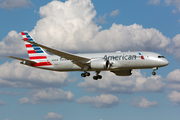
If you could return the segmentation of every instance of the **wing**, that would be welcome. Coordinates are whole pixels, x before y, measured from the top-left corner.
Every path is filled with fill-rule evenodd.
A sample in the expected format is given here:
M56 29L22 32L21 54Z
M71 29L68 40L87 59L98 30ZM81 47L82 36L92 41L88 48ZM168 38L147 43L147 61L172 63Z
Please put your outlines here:
M11 56L7 56L7 57L19 60L26 61L30 63L37 63L37 62L25 59L21 58L19 58Z
M22 39L24 40L25 40L25 41L40 47L46 49L46 51L47 51L61 57L66 59L69 60L70 60L75 64L82 68L86 68L84 67L87 66L87 62L91 60L90 58L87 58L79 56L66 52L58 50L53 49L40 44L35 42L27 41L28 40Z

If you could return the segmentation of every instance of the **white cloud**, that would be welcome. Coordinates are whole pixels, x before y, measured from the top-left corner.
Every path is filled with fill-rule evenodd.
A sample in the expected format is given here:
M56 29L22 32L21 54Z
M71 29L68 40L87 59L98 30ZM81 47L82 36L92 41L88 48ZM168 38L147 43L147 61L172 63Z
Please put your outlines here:
M174 89L178 91L180 91L180 84L172 84L172 83L168 85L167 88L168 89Z
M180 43L179 42L180 38L180 34L177 35L172 39L174 47L175 48L180 48Z
M158 5L159 4L161 0L149 0L148 3L149 4Z
M180 78L179 80L180 76L180 69L177 69L171 72L167 75L167 81L172 82L179 82L180 84Z
M43 103L50 104L54 104L64 102L72 102L74 98L74 95L69 91L67 92L60 89L54 88L49 88L45 89L39 89L33 90L28 93L28 97L26 97L19 99L19 103L22 104L28 104L26 103L35 104L39 104Z
M167 97L171 100L169 101L172 101L174 105L180 105L180 92L174 91L173 90L170 94L169 93Z
M141 50L154 51L163 50L167 51L171 44L170 39L166 37L159 31L154 28L149 29L145 28L141 25L135 24L127 26L120 24L112 24L111 29L101 30L101 26L98 26L94 21L96 14L94 7L90 0L69 0L64 3L60 1L53 1L42 7L40 7L39 13L42 17L37 23L33 30L30 33L37 42L47 45L54 48L61 49L70 52L98 52L115 51L119 50L123 51L132 50ZM1 56L8 54L25 54L26 52L23 41L19 40L22 39L18 33L12 30L3 40L0 44L0 50Z
M4 57L10 55L16 55L23 54L27 54L24 43L21 39L22 39L21 35L15 31L13 30L11 31L10 31L6 37L0 42L0 52L1 56L0 54L1 58L2 56Z
M0 101L0 105L5 105L7 103L4 103L1 99Z
M102 94L99 96L93 97L85 96L76 100L77 103L84 104L90 104L94 107L99 108L107 108L117 106L120 102L120 101L117 97L110 94Z
M179 8L176 10L172 10L173 13L177 13L180 12L180 6L176 8Z
M115 10L110 13L110 16L116 16L120 14L120 13L119 9Z
M174 13L180 12L180 1L178 0L164 0L167 5L171 5L171 4L176 6L178 9L176 10L172 10L173 14Z
M0 94L9 95L19 95L23 93L14 92L6 91L7 92L1 91L0 90Z
M23 88L37 88L56 87L61 87L66 85L70 82L74 80L69 78L68 77L68 73L66 72L56 72L39 69L26 66L23 65L18 62L20 61L12 61L11 63L7 62L1 65L0 66L0 87L4 87Z
M44 118L43 116L44 119L51 120L63 120L63 116L53 112L49 112Z
M116 76L112 73L108 72L102 72L101 75L103 76L103 80L99 80L95 82L91 79L93 78L85 78L85 81L78 84L79 87L84 87L85 90L89 92L102 93L122 93L126 94L127 93L144 92L160 92L164 91L164 88L166 84L163 82L162 81L163 78L162 77L157 75L155 76L147 77L147 78L140 73L140 70L133 70L132 72L132 76L124 77L120 76Z
M169 5L173 5L176 6L177 9L175 10L174 8L172 11L173 13L177 13L180 12L180 1L178 0L164 0L165 4ZM160 1L162 0L149 0L148 3L149 4L156 5L160 4Z
M159 104L155 101L151 101L153 102L147 100L146 98L142 97L136 97L138 98L133 98L131 101L131 106L143 108L147 108L156 106Z
M171 45L170 44L170 39L162 35L162 33L157 30L153 28L149 29L144 29L143 26L135 24L128 26L118 25L114 23L111 28L108 30L103 30L93 39L97 41L93 44L95 50L96 49L101 49L105 51L111 51L118 50L120 47L122 51L125 50L161 50L166 49L166 50L168 49L163 47ZM97 45L102 45L98 47ZM99 40L103 40L104 41L99 41ZM98 48L101 47L103 48Z
M28 7L33 4L32 3L30 0L0 0L0 8L10 9L13 8L27 7Z
M176 5L180 5L180 1L178 0L164 0L166 4L170 5L171 4Z
M180 78L179 80L180 76L180 69L177 69L173 71L168 74L166 79L169 83L167 87L169 89L174 89L178 91L180 91Z
M172 39L173 43L173 50L175 57L179 62L180 60L180 53L179 55L180 49L180 34L177 35Z
M106 21L105 21L107 14L102 15L104 16L100 16L97 18L95 18L94 22L97 23L102 23L103 24L108 22Z

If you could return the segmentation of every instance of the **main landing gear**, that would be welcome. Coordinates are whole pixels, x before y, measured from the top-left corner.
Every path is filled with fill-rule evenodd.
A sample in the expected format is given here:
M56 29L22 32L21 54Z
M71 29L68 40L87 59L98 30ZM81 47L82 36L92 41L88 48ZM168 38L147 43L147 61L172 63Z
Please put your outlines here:
M90 73L89 72L85 72L81 74L81 78L82 77L90 76Z
M102 71L96 71L96 75L94 76L93 77L94 80L102 79L102 76L98 74ZM81 74L81 78L82 77L90 76L90 73L89 72L85 72Z
M158 67L157 67L153 68L153 70L152 75L156 75L156 74L155 70L158 70Z
M100 71L96 71L96 76L93 76L94 81L95 80L102 79L102 77L103 76L99 75Z

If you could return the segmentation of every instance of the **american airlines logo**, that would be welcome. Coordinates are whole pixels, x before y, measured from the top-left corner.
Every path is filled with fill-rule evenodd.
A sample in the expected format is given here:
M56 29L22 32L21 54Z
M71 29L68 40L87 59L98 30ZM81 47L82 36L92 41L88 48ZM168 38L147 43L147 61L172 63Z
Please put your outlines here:
M125 54L118 56L119 55L115 56L109 56L105 55L104 58L106 60L136 60L136 55L123 55Z

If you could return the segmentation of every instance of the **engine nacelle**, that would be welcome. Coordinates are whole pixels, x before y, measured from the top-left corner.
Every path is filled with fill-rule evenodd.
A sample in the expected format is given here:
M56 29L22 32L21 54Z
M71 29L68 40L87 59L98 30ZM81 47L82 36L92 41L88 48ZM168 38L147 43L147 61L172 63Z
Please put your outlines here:
M110 71L116 74L118 76L128 76L132 75L131 71L133 70L120 70L116 71Z
M100 70L108 69L110 67L110 63L109 60L99 59L100 60L95 60L91 61L90 65L91 69Z

